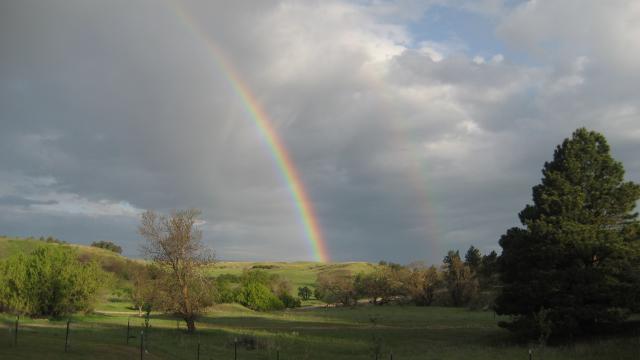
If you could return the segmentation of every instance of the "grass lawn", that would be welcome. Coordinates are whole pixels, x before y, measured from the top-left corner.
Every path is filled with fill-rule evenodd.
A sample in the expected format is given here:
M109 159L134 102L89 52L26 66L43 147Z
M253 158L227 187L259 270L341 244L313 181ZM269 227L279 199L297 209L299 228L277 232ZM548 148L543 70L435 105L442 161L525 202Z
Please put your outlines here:
M280 352L280 359L374 359L373 350L378 344L385 360L392 351L395 359L526 359L529 346L514 343L507 332L497 327L492 313L453 308L399 306L344 308L315 308L266 313L257 313L236 305L221 305L214 308L198 322L197 335L184 334L184 323L159 314L153 316L147 340L148 351L144 359L196 359L197 343L200 342L201 359L233 359L233 343L235 338L255 340L258 349L248 350L243 345L238 345L238 359L275 359L277 348ZM139 335L126 344L127 315L118 313L73 316L71 326L71 348L69 353L64 353L65 321L58 321L25 319L21 321L17 347L13 346L12 318L5 315L0 317L3 327L0 331L0 359L139 359ZM640 359L640 336L593 340L563 347L534 348L534 359ZM141 318L131 315L132 334L138 334L144 322Z

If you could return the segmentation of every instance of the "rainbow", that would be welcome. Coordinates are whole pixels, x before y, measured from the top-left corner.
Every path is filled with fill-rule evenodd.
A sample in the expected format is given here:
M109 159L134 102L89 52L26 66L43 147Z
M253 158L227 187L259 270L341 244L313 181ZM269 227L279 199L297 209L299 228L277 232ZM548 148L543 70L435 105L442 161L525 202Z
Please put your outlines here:
M189 28L196 36L204 41L208 50L217 66L224 75L227 81L242 103L243 107L258 129L266 143L275 162L287 185L300 217L305 231L306 237L310 242L315 259L321 262L328 262L330 258L323 235L320 227L311 201L290 155L275 129L268 115L235 68L222 52L202 30L197 26L197 22L176 3L177 14L182 18Z

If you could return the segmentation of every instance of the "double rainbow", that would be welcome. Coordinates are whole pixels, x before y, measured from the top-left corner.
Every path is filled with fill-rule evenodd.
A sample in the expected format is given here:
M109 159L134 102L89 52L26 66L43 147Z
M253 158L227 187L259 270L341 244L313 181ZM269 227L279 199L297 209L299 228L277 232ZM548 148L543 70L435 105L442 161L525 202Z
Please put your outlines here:
M227 81L242 103L243 107L258 129L266 143L274 160L288 187L303 225L305 234L311 245L315 260L322 262L329 262L329 256L323 235L317 220L313 205L303 184L293 161L267 114L240 75L232 64L206 34L200 30L195 20L185 11L176 4L176 11L192 32L203 41L217 66L224 75Z

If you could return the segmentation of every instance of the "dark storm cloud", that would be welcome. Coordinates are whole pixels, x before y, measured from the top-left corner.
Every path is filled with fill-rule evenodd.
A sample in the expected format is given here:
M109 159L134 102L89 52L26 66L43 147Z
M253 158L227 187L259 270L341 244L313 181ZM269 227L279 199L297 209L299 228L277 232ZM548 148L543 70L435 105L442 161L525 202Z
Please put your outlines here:
M585 7L589 22L546 17L550 13L570 13L577 4L525 3L507 7L496 1L441 4L480 13L496 25L496 40L528 55L531 61L521 63L500 54L485 59L468 52L463 38L451 43L414 38L406 26L430 7L421 2L356 4L340 2L226 2L118 1L102 2L65 0L53 2L5 1L0 6L0 233L55 236L82 243L105 239L121 242L128 254L137 254L136 218L142 209L169 210L194 206L203 210L205 236L223 259L310 259L311 250L289 191L265 143L208 48L211 41L225 54L265 109L294 160L311 197L334 260L440 260L446 249L475 245L487 251L497 248L497 240L507 227L517 224L516 214L530 198L530 188L539 181L541 164L552 157L553 147L580 125L602 131L610 140L614 155L625 163L629 179L640 181L638 87L640 55L632 44L640 27L630 21L611 26L639 11L633 3L603 9L595 2Z

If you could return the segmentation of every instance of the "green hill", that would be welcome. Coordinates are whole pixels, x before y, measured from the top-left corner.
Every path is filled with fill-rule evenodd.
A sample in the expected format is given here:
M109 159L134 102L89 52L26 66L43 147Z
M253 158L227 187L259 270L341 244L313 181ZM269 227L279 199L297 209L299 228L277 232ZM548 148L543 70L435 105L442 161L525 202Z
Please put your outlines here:
M207 273L211 276L217 276L225 274L239 275L246 270L260 270L277 275L291 282L293 295L297 295L297 287L308 286L313 288L318 274L323 271L342 270L348 270L355 274L362 272L369 272L376 268L374 264L363 262L326 263L314 262L228 262L222 261L210 266ZM104 270L115 274L116 280L113 289L108 290L117 294L122 290L131 286L129 281L131 269L144 263L144 260L131 259L108 250L84 245L72 244L61 244L32 238L0 237L0 259L5 258L17 253L29 253L39 246L69 246L78 250L79 258L83 261L97 260ZM123 305L104 304L99 308L122 309ZM108 296L112 300L117 300L112 296Z
M85 261L95 260L101 265L104 270L114 273L119 278L127 279L127 270L132 266L135 266L141 262L138 260L133 260L108 250L84 245L50 242L32 238L4 237L0 237L0 260L18 253L30 253L39 246L68 246L77 250L80 260Z
M355 274L362 272L370 272L376 267L372 263L362 262L326 263L312 262L219 262L209 268L209 273L213 276L228 274L238 275L247 270L258 269L269 273L278 275L288 280L296 292L298 287L306 286L313 287L318 273L325 271L338 270L348 270Z
M288 280L296 290L298 286L313 286L319 272L334 270L349 270L355 274L372 271L376 265L364 262L324 263L314 262L230 262L222 261L210 266L208 272L212 277L224 274L240 275L245 270L259 269L272 274L276 274ZM143 263L143 260L131 259L108 250L84 245L72 244L61 244L48 242L33 238L0 237L0 259L19 253L29 253L39 246L69 246L78 250L79 256L82 260L97 260L106 271L113 272L120 277L128 277L123 272L125 267Z

